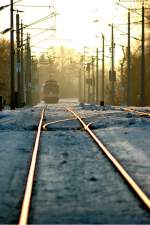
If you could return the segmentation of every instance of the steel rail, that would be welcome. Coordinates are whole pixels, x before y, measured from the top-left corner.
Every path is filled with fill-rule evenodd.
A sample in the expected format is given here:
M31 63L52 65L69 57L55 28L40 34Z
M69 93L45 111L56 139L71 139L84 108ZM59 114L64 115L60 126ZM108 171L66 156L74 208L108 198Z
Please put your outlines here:
M100 148L106 155L110 160L117 170L118 170L125 180L135 192L148 209L150 209L150 199L143 191L133 179L126 171L123 167L118 161L109 151L106 147L96 136L89 128L89 126L81 119L79 115L78 115L72 110L68 108L66 109L71 113L79 120L81 124L84 128L89 134Z
M132 112L142 117L150 117L150 113L148 113L140 111L130 108L124 108L123 110L128 112Z
M26 225L28 221L29 213L29 211L31 200L32 191L33 187L33 183L35 171L36 165L37 157L39 146L40 136L41 132L42 124L44 117L45 111L45 107L42 111L40 121L38 127L38 129L37 134L33 151L32 156L30 167L27 180L25 191L24 197L23 201L20 215L19 219L19 223L18 224L22 225Z
M46 131L47 129L45 128L49 125L60 123L62 123L67 121L78 120L75 118L71 118L73 119L66 119L58 120L46 123L42 126L43 130Z
M47 129L46 127L53 124L62 123L68 121L77 120L77 118L72 118L70 119L65 119L53 121L46 123L42 126L42 128L45 132ZM100 115L93 115L95 116L83 117L81 118L83 119L87 119L92 117L96 117ZM88 125L90 126L93 122Z
M140 116L141 117L150 117L150 113L144 112L137 110L133 109L135 108L129 107L122 108L120 107L112 107L116 110L122 110L122 111L134 113Z

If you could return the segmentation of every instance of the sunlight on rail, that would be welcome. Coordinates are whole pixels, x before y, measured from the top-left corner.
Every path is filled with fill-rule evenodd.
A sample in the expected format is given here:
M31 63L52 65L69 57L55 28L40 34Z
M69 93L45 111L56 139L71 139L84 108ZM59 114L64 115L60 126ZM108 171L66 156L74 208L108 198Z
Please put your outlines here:
M45 112L45 107L42 111L37 133L35 144L32 156L32 158L29 171L28 178L27 180L25 192L23 202L20 216L19 220L19 224L22 225L26 225L28 221L29 211L30 206L31 198L33 183L34 176L35 172L36 163L38 150L40 138L40 136L42 125L43 120Z
M68 108L66 109L73 114L80 122L84 128L90 135L96 143L100 148L103 151L113 164L128 183L130 186L135 192L144 204L150 209L150 200L149 198L136 183L133 179L126 171L123 167L109 151L104 145L96 136L89 128L89 125L85 124L85 122L72 110Z

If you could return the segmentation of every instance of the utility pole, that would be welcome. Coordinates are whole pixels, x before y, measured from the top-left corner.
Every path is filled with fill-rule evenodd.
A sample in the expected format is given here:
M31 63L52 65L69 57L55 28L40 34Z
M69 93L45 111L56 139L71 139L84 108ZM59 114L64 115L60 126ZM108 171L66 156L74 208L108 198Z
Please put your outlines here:
M125 88L124 73L124 65L126 58L124 48L124 46L122 46L123 56L123 58L120 63L121 69L121 75L120 73L121 81L121 104L122 106L125 105Z
M127 105L130 106L132 101L131 96L131 89L132 85L131 81L132 83L131 76L131 56L130 41L130 9L128 9L128 50L127 55L128 61L127 59L128 64L128 68L127 79Z
M27 34L27 38L26 51L26 71L25 75L26 83L26 101L27 105L31 105L31 57L30 42L30 38L29 34Z
M87 92L88 90L87 96L88 100L87 98L88 103L90 103L90 64L92 63L87 63L87 69L88 77L87 82L88 80L87 84L88 82L88 89Z
M25 100L25 84L24 69L24 64L23 51L24 47L23 38L23 23L21 19L21 47L20 45L21 49L21 57L20 55L21 63L21 102L22 106L24 106L26 101Z
M31 56L31 88L32 86L31 91L31 101L32 105L34 105L38 102L37 99L37 95L38 97L37 92L39 91L38 88L37 73L37 62L36 58L33 58L36 56Z
M81 68L80 66L78 78L79 86L79 102L82 102L81 91Z
M11 109L15 109L16 102L15 99L14 81L15 80L14 77L14 27L13 12L14 12L13 5L13 0L11 0L10 7L10 29L11 27L10 36L10 76L11 80L10 78L11 82L11 100L10 105Z
M16 79L17 83L17 91L18 95L17 93L18 101L17 101L18 103L18 107L22 106L21 105L21 71L20 56L20 25L19 27L20 20L19 15L17 10L16 19L16 34L17 50L16 66L16 71L17 75Z
M84 56L82 55L80 58L80 62L79 77L79 100L82 104L84 101L84 92L83 94L84 90L84 77L82 77L83 71L84 60Z
M96 48L96 103L97 105L99 100L98 95L98 61L99 55L98 48Z
M92 103L96 102L95 101L95 93L94 89L95 85L94 72L94 58L92 55L92 64L91 62L92 70Z
M84 72L83 70L84 74L83 72L84 77L83 82L83 91L84 89L83 93L84 91L83 97L83 101L85 104L86 100L86 79L85 75L86 77L85 70L85 48L84 46L84 51L83 62L83 66Z
M123 75L125 74L123 74L124 68L124 62L123 60L120 64L121 68L121 105L124 106L125 104L125 90L124 79Z
M103 106L104 106L104 82L105 68L105 38L103 34L102 35L102 79L101 83L102 81L101 86L101 98L100 105Z
M115 78L114 63L114 27L112 23L111 28L111 85L112 83L111 90L111 102L113 106L114 104L115 90Z
M142 4L142 32L141 45L142 43L141 50L141 70L140 85L140 105L143 106L145 105L145 95L144 91L145 92L144 88L145 78L145 46L144 44L145 40L145 36L144 21L144 4Z

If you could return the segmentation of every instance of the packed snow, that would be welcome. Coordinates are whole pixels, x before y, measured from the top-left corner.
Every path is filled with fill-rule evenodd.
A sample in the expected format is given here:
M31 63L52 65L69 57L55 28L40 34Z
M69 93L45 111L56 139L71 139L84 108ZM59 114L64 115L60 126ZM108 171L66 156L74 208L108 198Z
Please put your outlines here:
M97 105L81 104L75 101L70 101L64 100L57 104L48 105L45 123L68 118L72 120L59 123L48 126L46 131L42 131L42 135L38 160L38 165L36 170L35 185L33 193L29 223L36 224L132 224L150 224L150 218L149 212L124 181L105 156L98 148L81 126L77 120L73 120L72 115L66 111L65 107L69 107L78 112L87 124L91 123L90 127L94 132L110 150L113 155L117 158L148 196L150 196L150 166L149 162L150 158L150 150L149 152L150 140L149 136L150 130L150 118L146 118L140 117L133 113L124 111L123 108L108 106L101 107ZM0 224L10 224L18 222L21 204L27 175L41 111L44 106L44 102L34 107L12 110L3 110L0 114L0 163L1 167L0 174ZM139 108L139 110L148 111L147 107Z

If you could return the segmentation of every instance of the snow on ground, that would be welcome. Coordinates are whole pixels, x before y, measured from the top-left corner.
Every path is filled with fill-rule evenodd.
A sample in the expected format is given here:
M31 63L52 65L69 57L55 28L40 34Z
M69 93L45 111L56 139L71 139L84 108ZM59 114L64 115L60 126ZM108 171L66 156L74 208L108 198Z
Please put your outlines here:
M150 218L149 212L143 207L141 203L129 189L121 177L107 160L105 156L98 150L96 145L88 138L86 133L80 128L80 124L75 120L59 124L55 124L48 127L48 131L43 131L40 148L39 163L37 168L35 181L36 185L33 191L33 202L31 206L31 214L29 222L34 224L38 223L65 224L92 224L96 223L103 224L149 224ZM149 152L150 140L149 136L150 130L150 119L139 117L131 113L109 106L102 107L93 105L79 105L76 101L72 100L69 102L62 100L59 104L53 105L49 105L46 116L46 122L72 117L69 113L64 110L65 106L75 109L84 119L88 123L92 122L91 127L96 135L102 138L103 142L117 158L131 175L150 197L150 167L149 163L150 157L150 150ZM18 223L19 209L21 203L21 199L23 195L23 189L34 143L34 139L38 123L39 116L43 103L34 107L15 110L5 110L0 113L0 163L1 167L0 174L0 224L5 223ZM145 112L148 108L142 108Z

